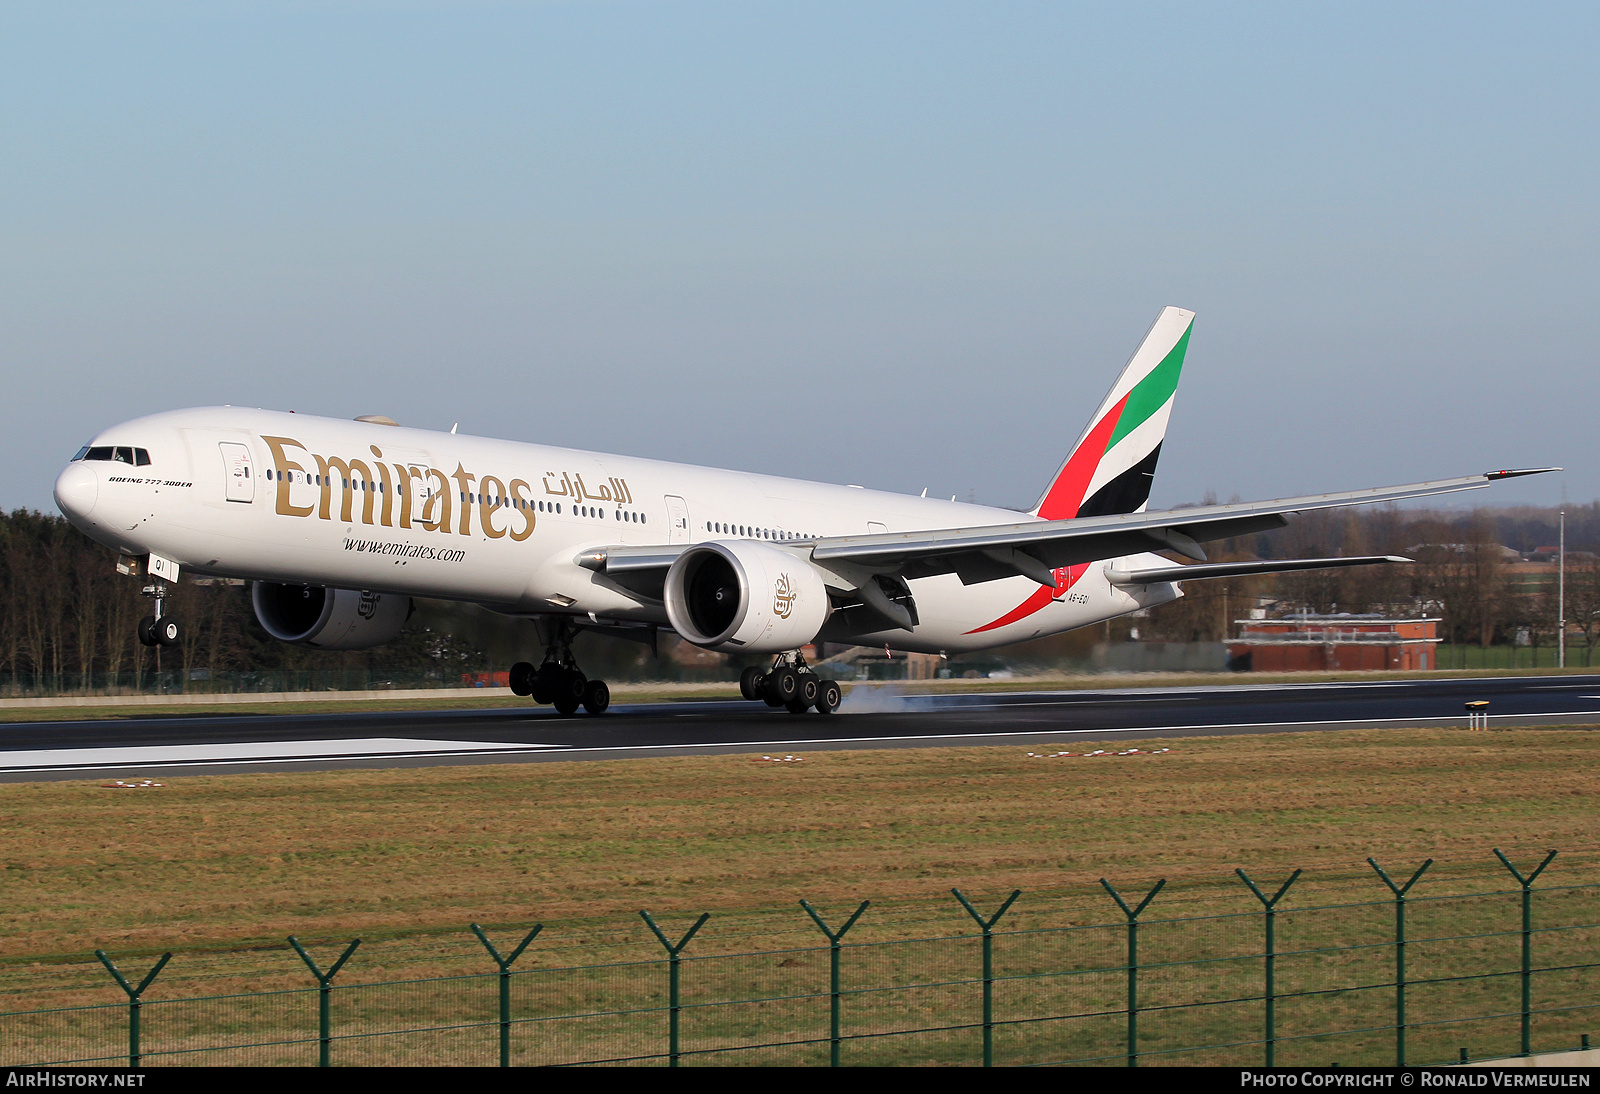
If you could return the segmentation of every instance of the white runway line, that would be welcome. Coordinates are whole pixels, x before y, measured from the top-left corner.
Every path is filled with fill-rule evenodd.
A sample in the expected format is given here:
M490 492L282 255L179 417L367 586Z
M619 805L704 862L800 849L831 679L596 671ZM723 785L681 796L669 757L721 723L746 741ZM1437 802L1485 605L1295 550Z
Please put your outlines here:
M676 750L705 749L779 748L834 745L857 746L876 743L960 740L991 740L1008 743L1008 738L1056 738L1066 736L1131 735L1144 733L1247 730L1267 732L1293 732L1306 729L1339 726L1363 727L1378 721L1387 725L1414 723L1425 729L1427 723L1447 723L1460 726L1462 715L1417 717L1338 719L1305 722L1184 724L1157 726L1052 729L1047 727L1036 727L1020 730L965 730L934 734L825 738L783 738L753 741L593 746L549 745L546 749L577 756L632 752L668 752ZM1552 714L1508 714L1495 717L1509 721L1513 718L1524 720L1584 716L1600 716L1600 710Z
M515 752L563 747L556 745L450 741L401 738L359 738L351 739L150 746L116 746L85 748L0 751L0 770L42 770L58 768L100 768L134 766L267 762L287 762L304 759L349 758Z

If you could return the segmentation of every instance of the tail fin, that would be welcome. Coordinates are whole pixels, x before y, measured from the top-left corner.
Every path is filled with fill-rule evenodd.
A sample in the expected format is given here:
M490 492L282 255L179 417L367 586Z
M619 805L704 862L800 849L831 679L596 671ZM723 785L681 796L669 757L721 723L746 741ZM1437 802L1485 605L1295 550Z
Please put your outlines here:
M1147 503L1190 334L1194 312L1168 306L1163 309L1033 511L1035 515L1051 520L1141 512Z

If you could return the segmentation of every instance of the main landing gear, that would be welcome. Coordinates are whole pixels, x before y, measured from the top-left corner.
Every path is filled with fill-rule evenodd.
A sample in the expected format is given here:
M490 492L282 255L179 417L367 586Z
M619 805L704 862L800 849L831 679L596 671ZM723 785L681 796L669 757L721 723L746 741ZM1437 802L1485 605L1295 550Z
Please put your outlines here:
M509 684L514 694L531 696L536 703L553 705L558 712L570 716L581 706L591 715L603 714L610 705L609 687L602 679L588 680L576 664L571 651L571 641L575 633L569 624L561 623L549 644L543 662L537 667L528 662L519 662L510 667Z
M137 624L137 636L142 645L151 647L159 645L171 648L179 646L182 640L182 629L178 620L163 615L163 603L170 590L164 583L158 582L143 588L141 594L154 600L154 610L152 615L144 618Z
M837 682L820 678L805 662L798 650L777 655L771 668L766 671L754 666L745 669L740 678L740 689L744 699L765 701L771 707L784 707L791 713L800 714L812 708L823 714L829 714L838 708L842 700L842 691Z

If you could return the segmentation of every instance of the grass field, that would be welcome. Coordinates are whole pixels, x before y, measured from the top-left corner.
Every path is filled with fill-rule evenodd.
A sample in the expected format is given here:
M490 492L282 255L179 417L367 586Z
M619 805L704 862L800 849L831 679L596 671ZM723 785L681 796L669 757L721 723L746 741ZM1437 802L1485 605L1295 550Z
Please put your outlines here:
M1386 897L1364 860L1368 854L1405 875L1426 857L1439 859L1417 894L1503 891L1510 880L1490 853L1498 845L1526 866L1552 846L1564 851L1540 884L1600 881L1595 776L1600 767L1600 734L1557 728L1501 731L1360 731L1144 742L1162 755L1036 758L1060 746L807 753L800 762L772 763L741 756L170 779L160 790L119 791L73 782L0 785L0 861L6 882L0 913L0 1010L111 1002L118 996L89 952L101 946L138 969L148 954L178 951L159 985L160 998L306 987L309 977L282 940L294 932L330 961L337 940L367 939L341 980L345 984L484 972L491 966L465 924L481 921L502 941L536 920L548 925L519 969L659 960L660 948L636 913L647 907L675 934L703 910L716 913L692 945L696 956L815 946L822 939L795 903L805 896L838 921L862 898L875 902L850 937L854 943L972 933L974 926L948 893L956 885L990 908L1014 887L1025 891L1004 924L1010 931L1110 923L1119 917L1097 878L1139 895L1160 876L1170 879L1147 918L1249 912L1258 906L1231 872L1240 865L1267 883L1305 867L1290 904L1303 907ZM1190 948L1210 946L1199 923L1180 927ZM1377 907L1367 928L1381 932L1386 913Z

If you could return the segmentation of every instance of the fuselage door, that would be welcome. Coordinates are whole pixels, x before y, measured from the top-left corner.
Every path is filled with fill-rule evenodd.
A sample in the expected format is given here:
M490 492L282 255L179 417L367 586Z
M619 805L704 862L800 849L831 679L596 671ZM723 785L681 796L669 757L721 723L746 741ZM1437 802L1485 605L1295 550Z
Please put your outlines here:
M219 445L224 462L225 476L225 496L227 501L249 503L254 501L254 469L249 448L243 443L220 442Z
M410 475L410 486L411 500L409 516L413 524L419 524L428 517L437 518L437 514L428 514L428 504L438 490L430 475L430 469L427 464L413 461L407 464L407 469Z
M687 543L689 539L689 513L687 503L680 497L668 495L664 497L668 516L668 544Z

